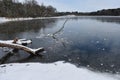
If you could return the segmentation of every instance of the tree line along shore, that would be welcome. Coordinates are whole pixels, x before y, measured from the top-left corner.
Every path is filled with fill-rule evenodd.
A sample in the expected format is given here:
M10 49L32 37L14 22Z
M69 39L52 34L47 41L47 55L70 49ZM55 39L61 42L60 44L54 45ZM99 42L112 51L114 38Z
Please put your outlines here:
M0 16L3 17L34 17L49 16L54 16L56 12L56 9L54 7L50 6L46 6L43 4L39 5L37 1L35 0L26 0L22 3L21 3L17 0L0 0Z
M92 12L83 12L85 13L76 11L72 12L58 12L53 6L49 5L50 6L45 6L43 3L39 4L38 3L36 0L24 0L24 2L22 2L22 3L17 0L0 0L0 17L9 17L9 18L13 17L11 18L16 17L46 17L57 16L72 15L83 16L81 15L90 16L105 16L103 15L108 16L120 16L120 8L112 9L105 9Z

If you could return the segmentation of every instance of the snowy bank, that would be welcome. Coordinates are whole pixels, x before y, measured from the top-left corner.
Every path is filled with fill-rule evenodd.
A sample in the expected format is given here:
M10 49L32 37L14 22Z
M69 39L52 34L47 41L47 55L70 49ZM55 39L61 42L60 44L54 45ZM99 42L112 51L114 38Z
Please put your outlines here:
M32 63L12 64L1 65L0 70L0 80L120 80L120 77L118 75L114 75L105 73L99 73L91 71L85 68L78 68L75 66L71 64L67 63L59 62L55 62L57 63L46 64L36 63Z
M0 17L0 23L8 22L9 20L4 17Z
M69 16L65 16L53 17L43 17L31 18L32 17L24 18L10 18L0 17L0 23L3 23L11 21L19 21L28 20L41 19L50 19L54 18L52 19L57 18L66 18L77 17L73 15L67 15Z
M37 19L35 18L10 18L0 17L0 23L3 23L11 21L19 21L28 20Z

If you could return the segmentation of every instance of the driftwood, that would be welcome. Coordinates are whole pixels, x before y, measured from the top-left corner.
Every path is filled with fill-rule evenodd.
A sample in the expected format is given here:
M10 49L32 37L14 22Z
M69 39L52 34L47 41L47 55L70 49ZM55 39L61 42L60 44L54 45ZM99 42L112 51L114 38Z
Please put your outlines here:
M62 27L52 34L48 34L47 36L49 36L53 38L53 39L62 43L63 47L66 47L65 43L55 36L58 34L62 32L64 28L66 23L67 23L68 19L66 19L62 26Z
M33 42L30 40L22 39L18 39L16 38L13 40L1 41L0 39L0 47L7 47L20 50L23 50L29 53L30 54L35 55L40 52L45 50L42 48L34 49L24 46Z

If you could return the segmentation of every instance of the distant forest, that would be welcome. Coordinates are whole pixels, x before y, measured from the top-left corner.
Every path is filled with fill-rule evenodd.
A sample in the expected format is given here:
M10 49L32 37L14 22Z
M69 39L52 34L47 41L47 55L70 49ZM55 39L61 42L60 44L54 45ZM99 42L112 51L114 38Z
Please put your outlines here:
M108 16L120 16L120 8L116 8L118 9L105 9L93 12L88 12L84 13L76 11L77 12L59 12L57 13L58 17L60 15L79 15L77 16L84 15L88 16L86 15L91 16L105 16L103 15Z
M83 15L90 16L94 16L99 15L99 16L103 15L108 16L120 16L120 8L114 9L105 9L94 12L88 12L84 13L76 11L77 12L57 12L56 8L55 8L51 6L46 6L43 4L37 4L39 3L35 0L24 0L23 4L22 2L21 4L18 0L0 0L0 17L44 17L57 16L72 15L82 16Z
M43 16L41 17L46 16L54 16L56 12L56 9L54 7L50 6L46 6L43 4L39 5L37 1L35 0L25 0L23 1L25 2L21 3L17 0L0 0L0 16L3 17L39 17Z
M89 13L89 15L102 15L115 16L120 16L120 8L116 8L118 9L105 9L94 12Z

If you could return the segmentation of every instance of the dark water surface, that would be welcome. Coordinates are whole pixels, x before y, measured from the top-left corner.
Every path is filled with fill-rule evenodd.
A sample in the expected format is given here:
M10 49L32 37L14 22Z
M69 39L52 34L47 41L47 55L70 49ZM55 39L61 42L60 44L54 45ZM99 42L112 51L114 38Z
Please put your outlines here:
M6 58L2 63L24 62L35 62L48 63L52 63L58 61L62 61L69 62L77 66L77 67L81 67L82 66L87 67L93 70L101 71L102 72L119 73L120 71L120 17L112 17L108 16L110 17L73 17L68 19L64 26L63 25L66 20L66 18L47 19L43 19L23 21L18 21L3 23L0 24L0 38L1 40L5 40L12 39L16 37L21 38L32 39L33 43L29 45L28 46L32 48L44 47L45 51L41 53L44 57L36 57L38 56L31 57L30 55L23 51L19 51L18 53L13 54L13 55ZM0 49L0 58L2 58L8 52L4 52L3 49Z

